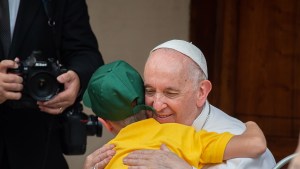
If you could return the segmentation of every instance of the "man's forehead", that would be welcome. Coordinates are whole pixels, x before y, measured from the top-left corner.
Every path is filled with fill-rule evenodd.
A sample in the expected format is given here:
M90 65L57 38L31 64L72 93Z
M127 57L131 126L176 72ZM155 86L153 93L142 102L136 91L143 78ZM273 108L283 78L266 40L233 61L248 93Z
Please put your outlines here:
M160 68L161 69L156 69L152 71L150 71L150 68L145 74L144 78L144 82L146 87L159 88L168 88L177 89L182 88L188 85L188 83L190 83L186 74L184 71L179 71L178 69L174 68ZM174 70L172 71L171 69L172 69Z

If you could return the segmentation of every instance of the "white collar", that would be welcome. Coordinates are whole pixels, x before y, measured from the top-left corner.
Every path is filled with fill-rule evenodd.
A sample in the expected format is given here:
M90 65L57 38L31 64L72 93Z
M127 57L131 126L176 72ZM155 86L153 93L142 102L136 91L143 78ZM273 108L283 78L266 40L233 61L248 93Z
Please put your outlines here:
M197 131L203 129L203 128L207 122L208 120L208 118L210 114L210 105L208 101L206 101L201 113L200 114L194 121L192 125Z

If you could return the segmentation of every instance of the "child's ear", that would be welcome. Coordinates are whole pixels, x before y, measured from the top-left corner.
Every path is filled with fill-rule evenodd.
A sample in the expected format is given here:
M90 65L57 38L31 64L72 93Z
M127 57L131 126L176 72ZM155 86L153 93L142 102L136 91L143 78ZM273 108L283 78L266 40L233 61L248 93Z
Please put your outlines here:
M98 121L102 123L102 124L108 131L112 132L113 128L113 126L107 121L99 117L98 116Z

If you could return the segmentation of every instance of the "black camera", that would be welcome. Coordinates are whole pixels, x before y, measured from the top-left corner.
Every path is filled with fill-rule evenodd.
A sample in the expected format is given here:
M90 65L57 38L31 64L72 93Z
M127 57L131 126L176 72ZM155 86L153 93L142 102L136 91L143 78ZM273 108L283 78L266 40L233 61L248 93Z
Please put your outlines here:
M24 87L22 93L23 95L20 101L11 101L8 103L11 107L16 108L35 108L36 104L32 102L32 99L40 101L45 101L49 100L54 96L63 90L63 84L59 83L56 78L63 73L67 71L58 61L53 58L46 58L43 56L41 51L33 51L31 55L27 57L27 59L19 63L19 67L16 69L9 69L8 72L17 74L23 77L23 83ZM91 136L95 135L101 138L102 134L102 124L98 120L98 116L88 115L83 112L83 107L81 103L77 101L75 104L66 109L60 116L61 116L60 120L62 121L62 133L61 137L62 139L62 150L65 155L77 155L84 154L86 150L87 136Z
M34 99L40 101L44 101L49 100L63 89L63 85L56 80L57 76L67 71L53 58L44 58L41 51L33 51L31 55L25 60L20 62L18 69L9 69L8 72L17 74L23 77L23 86L24 84L23 94L28 95Z
M88 115L83 112L83 107L81 103L75 103L72 107L68 108L62 115L62 121L63 119L62 126L63 124L62 131L62 149L64 154L67 155L80 155L85 153L86 149L87 140L87 136L94 136L101 137L102 135L102 124L98 121L98 117L93 115Z

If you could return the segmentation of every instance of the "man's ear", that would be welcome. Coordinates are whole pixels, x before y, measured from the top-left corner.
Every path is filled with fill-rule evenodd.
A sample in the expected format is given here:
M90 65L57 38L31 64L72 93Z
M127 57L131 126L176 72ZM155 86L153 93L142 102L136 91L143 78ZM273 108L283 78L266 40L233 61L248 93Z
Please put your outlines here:
M198 95L198 99L197 104L199 107L203 105L205 102L212 88L212 85L210 81L208 80L202 80L199 85L198 92L199 92Z
M98 121L102 123L102 124L108 131L112 132L113 128L113 126L108 122L110 121L107 121L99 117L98 116Z

